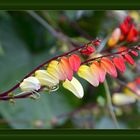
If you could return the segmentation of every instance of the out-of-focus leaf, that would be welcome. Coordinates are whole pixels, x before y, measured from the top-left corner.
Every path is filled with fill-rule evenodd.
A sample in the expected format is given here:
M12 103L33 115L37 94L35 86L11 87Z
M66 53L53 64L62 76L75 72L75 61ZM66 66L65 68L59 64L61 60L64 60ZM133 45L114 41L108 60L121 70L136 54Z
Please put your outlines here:
M5 52L5 54L4 55L0 57L0 80L1 78L0 87L0 93L7 90L20 81L25 75L42 62L55 56L59 53L59 51L52 53L51 52L47 50L37 54L30 53L27 48L26 43L21 38L16 31L11 18L10 16L5 18L0 18L1 19L0 24L0 37L1 43ZM18 100L17 100L15 105L13 105L8 102L4 101L0 102L0 113L4 119L6 119L11 127L16 128L51 128L52 119L62 114L68 113L70 111L78 105L72 103L71 99L74 97L71 94L68 99L65 93L62 88L62 90L58 90L57 95L56 93L50 94L41 94L41 98L39 100L35 101L30 99ZM57 121L56 124L59 124L64 122L65 121L65 117ZM79 102L77 98L76 103Z
M103 117L98 121L97 120L95 128L98 129L116 129L116 128L112 120L110 119L112 118L109 118L105 116ZM124 129L128 127L124 124L125 123L119 122L119 123L119 127L120 129Z

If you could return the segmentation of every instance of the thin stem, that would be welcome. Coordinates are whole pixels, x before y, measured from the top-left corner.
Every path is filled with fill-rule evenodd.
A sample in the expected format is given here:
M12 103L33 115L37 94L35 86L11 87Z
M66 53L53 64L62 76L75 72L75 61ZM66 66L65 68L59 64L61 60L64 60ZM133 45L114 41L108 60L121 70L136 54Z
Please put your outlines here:
M132 49L134 50L137 49L136 46L133 46L133 47L126 49L122 51L118 51L113 53L111 53L98 57L94 57L96 58L89 59L81 63L82 64L86 64L92 61L103 58L104 57L108 57L113 56L117 54L120 54L124 52L129 53L128 51Z
M26 78L30 76L35 73L35 71L41 68L45 65L53 60L55 60L59 58L60 57L67 56L67 55L79 50L80 49L85 47L85 45L78 47L68 52L57 56L51 59L44 62L34 69L28 74L17 84L13 87L7 91L3 93L0 94L0 97L6 96L11 92L15 90L15 89L19 87L20 83Z
M59 32L53 28L50 24L47 24L49 23L45 20L35 12L31 10L27 10L26 12L35 19L46 29L56 38L62 41L62 42L66 42L69 43L75 47L77 47L78 46L76 42L73 41L67 36L63 33L61 32Z
M107 81L105 79L104 83L104 87L106 92L107 102L108 108L113 121L116 128L119 128L118 122L114 112L113 109L111 98L110 90L109 89Z
M19 87L20 83L26 78L30 76L35 73L35 71L41 68L53 60L55 60L61 57L66 56L74 52L78 51L78 50L83 48L87 45L91 43L93 41L91 41L85 45L78 47L68 52L57 56L49 60L48 60L41 64L37 67L34 69L28 74L17 84L13 87L7 91L0 94L0 97L2 97L6 96L11 92L15 90L15 89ZM80 65L85 64L94 60L99 59L103 57L107 57L112 56L116 54L120 54L121 53L129 50L129 49L131 48L127 49L126 50L113 53L105 55L91 59L88 60L83 62L84 63L80 63L82 64ZM136 47L132 48L131 49L136 49Z

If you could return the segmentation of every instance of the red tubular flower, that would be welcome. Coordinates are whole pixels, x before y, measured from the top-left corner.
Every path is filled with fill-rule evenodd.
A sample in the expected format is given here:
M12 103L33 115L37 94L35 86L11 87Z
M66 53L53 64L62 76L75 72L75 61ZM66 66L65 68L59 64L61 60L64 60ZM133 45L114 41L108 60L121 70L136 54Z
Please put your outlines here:
M138 37L139 33L135 26L132 22L132 21L131 17L127 16L124 20L123 23L120 24L121 34L120 39L121 41L125 39L126 39L127 42L134 42L138 41Z
M138 52L137 52L133 50L130 52L130 53L135 56L138 56Z
M117 72L115 67L111 60L108 58L102 58L100 62L102 68L109 74L115 78L117 77Z
M93 53L94 51L95 53L95 48L94 48L91 46L87 46L87 48L80 51L81 53L85 55L89 55Z
M78 68L79 69L81 62L80 57L78 55L74 54L69 57L69 62L71 67L73 71L77 72Z
M128 16L124 19L123 23L120 24L120 28L123 34L126 35L127 35L130 29L131 23L132 25L132 20L130 16Z
M132 25L127 36L126 40L129 42L136 42L138 40L138 36L139 32L138 32L133 24Z
M133 58L128 54L126 54L125 53L124 58L129 64L133 65L135 62Z
M136 84L139 85L140 85L140 77L139 77L135 79Z
M124 60L122 57L115 57L114 59L113 57L113 62L117 68L119 70L121 71L119 72L125 72L126 68Z
M104 82L106 74L106 71L105 70L101 68L100 63L96 61L95 61L90 65L90 69L93 69L96 74L97 77L99 82L102 83Z

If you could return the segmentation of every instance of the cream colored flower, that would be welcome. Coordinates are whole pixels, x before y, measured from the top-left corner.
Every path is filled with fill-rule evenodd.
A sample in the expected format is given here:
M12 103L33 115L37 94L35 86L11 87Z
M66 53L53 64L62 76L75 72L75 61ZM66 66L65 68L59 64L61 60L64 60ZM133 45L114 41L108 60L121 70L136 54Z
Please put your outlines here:
M136 98L133 97L122 93L115 93L112 97L112 101L114 105L120 106L121 105L125 105L133 103L136 101Z
M39 90L41 87L39 80L35 77L31 77L33 76L29 77L23 80L23 82L19 85L21 86L19 86L21 90L27 92L25 91L30 91Z
M76 97L81 98L83 97L84 93L84 92L83 88L80 82L74 77L73 77L71 81L67 80L64 82L63 83L63 87L67 89L73 93Z
M45 70L37 70L35 73L35 77L39 80L42 86L49 86L49 87L57 85L59 82L59 80L57 78L50 74Z

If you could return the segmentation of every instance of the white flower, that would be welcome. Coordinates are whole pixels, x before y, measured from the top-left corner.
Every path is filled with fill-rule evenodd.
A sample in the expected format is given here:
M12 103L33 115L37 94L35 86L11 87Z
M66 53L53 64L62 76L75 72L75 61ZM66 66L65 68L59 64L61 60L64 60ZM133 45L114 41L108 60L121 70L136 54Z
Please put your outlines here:
M32 77L29 77L23 80L23 81L20 85L21 90L27 92L25 91L30 91L39 90L41 87L39 80L37 78L30 76Z
M63 87L71 91L76 97L81 98L83 97L84 93L84 92L83 88L81 84L77 79L73 77L71 81L67 80L64 82L63 83Z
M49 87L57 85L59 82L59 80L55 77L50 74L45 70L37 70L35 73L35 77L39 80L42 86L49 86Z
M137 100L133 97L122 93L115 93L112 98L112 101L114 105L118 105L117 106L130 104L135 102Z

